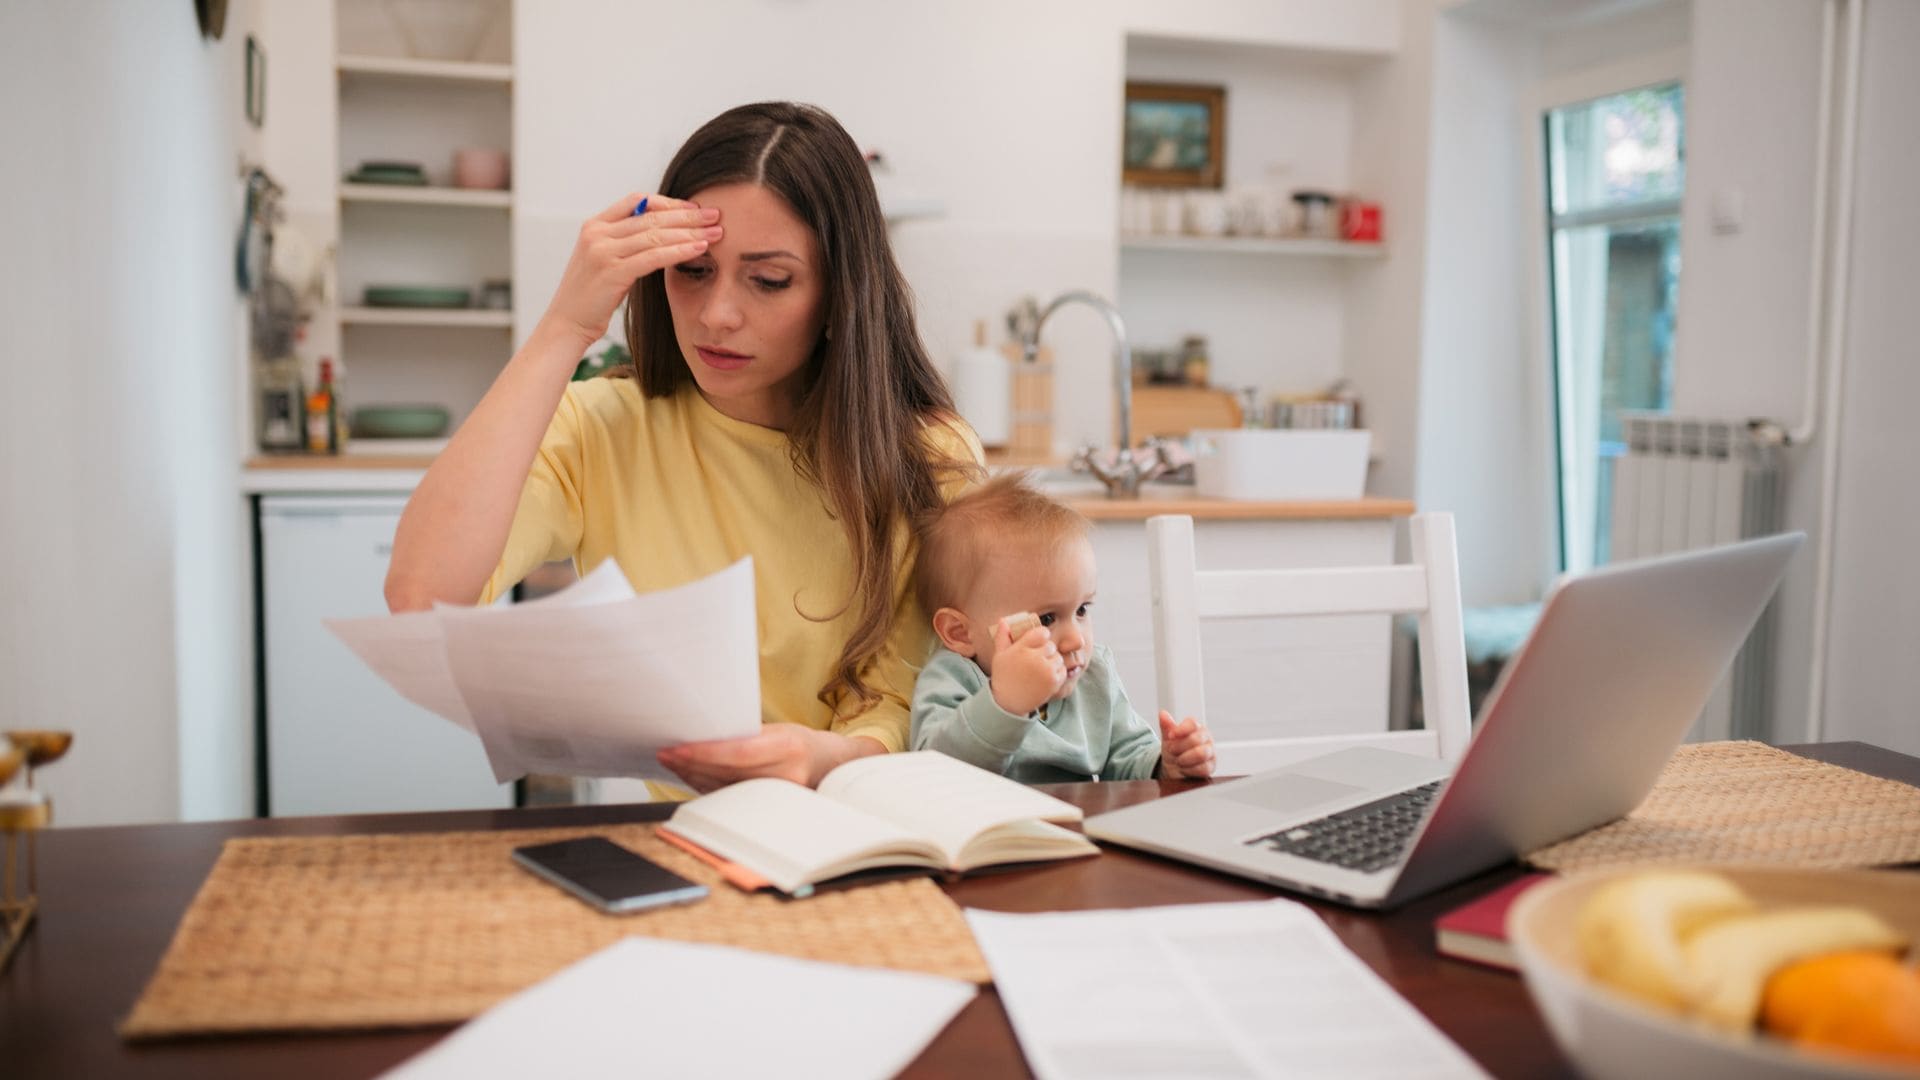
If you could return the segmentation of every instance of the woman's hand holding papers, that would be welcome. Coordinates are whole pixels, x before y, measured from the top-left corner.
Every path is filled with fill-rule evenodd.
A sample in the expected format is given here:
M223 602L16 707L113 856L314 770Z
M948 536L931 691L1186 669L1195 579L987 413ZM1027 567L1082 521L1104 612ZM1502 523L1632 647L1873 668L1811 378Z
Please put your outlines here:
M879 741L863 736L847 736L788 723L769 723L756 735L743 738L686 743L659 752L659 762L687 782L695 791L705 793L741 780L757 777L777 777L814 788L830 770L854 758L887 752Z

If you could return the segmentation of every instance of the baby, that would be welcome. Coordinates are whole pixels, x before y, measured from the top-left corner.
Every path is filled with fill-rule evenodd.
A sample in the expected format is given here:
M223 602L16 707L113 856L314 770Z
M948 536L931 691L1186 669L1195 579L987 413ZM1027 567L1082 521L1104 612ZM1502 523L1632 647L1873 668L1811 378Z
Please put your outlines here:
M1168 711L1159 712L1158 730L1133 712L1107 649L1095 646L1090 612L1095 590L1095 566L1085 518L1036 490L1018 474L1001 476L959 497L922 524L916 588L941 644L915 682L911 747L940 751L1023 782L1208 777L1214 769L1213 741L1204 726L1192 717L1176 723Z

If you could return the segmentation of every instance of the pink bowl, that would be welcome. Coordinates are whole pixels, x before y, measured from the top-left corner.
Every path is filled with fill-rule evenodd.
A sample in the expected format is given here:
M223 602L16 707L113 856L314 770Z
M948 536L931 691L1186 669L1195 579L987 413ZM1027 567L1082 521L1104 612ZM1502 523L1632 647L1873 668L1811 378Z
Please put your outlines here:
M503 151L487 148L462 148L455 151L453 166L453 180L456 187L467 189L503 190L508 187L509 167L508 155Z

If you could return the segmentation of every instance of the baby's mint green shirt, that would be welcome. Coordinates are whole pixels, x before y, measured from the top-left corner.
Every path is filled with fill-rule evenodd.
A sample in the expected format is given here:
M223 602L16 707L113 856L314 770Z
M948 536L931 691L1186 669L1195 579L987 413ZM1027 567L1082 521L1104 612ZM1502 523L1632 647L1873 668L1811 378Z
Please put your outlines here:
M1092 659L1071 695L1044 706L1044 715L1022 716L1002 710L991 694L988 677L972 659L938 647L916 680L911 713L911 747L915 750L936 750L1024 783L1038 783L1151 778L1161 758L1157 729L1134 712L1118 677L1109 649L1096 645Z

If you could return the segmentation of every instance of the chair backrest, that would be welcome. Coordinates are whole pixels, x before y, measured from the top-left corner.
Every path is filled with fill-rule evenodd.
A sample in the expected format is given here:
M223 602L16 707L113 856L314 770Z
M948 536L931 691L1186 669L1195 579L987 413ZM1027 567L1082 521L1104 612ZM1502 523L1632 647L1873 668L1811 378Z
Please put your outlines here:
M1418 644L1425 729L1361 734L1275 737L1218 742L1219 768L1223 775L1258 771L1351 746L1372 745L1456 761L1465 749L1471 730L1457 555L1452 515L1431 511L1410 518L1412 561L1404 565L1274 570L1201 570L1196 566L1193 522L1187 515L1160 515L1147 521L1155 661L1161 709L1206 720L1200 620L1279 616L1418 614ZM1284 720L1288 706L1282 685L1271 700L1275 717Z

